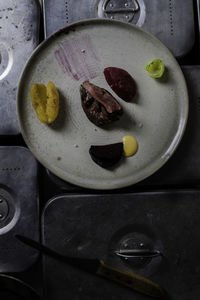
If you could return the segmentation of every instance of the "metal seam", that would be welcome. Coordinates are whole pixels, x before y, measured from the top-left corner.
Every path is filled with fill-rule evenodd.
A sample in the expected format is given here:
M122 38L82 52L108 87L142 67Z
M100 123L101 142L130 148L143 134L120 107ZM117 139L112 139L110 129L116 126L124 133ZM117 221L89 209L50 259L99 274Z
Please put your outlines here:
M170 28L170 35L173 36L174 34L173 18L173 9L172 0L169 0L169 14Z

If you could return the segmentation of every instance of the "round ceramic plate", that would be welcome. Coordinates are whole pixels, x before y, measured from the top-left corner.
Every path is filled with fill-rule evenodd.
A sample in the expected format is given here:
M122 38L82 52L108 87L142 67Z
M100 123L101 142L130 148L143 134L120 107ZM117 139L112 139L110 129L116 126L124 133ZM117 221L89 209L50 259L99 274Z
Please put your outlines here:
M171 156L182 138L188 116L188 94L184 78L181 69L172 54L158 39L135 26L117 21L96 19L78 22L57 32L42 43L35 51L27 63L20 79L18 88L17 105L18 117L23 137L28 146L37 159L54 174L68 182L84 187L96 189L111 189L123 187L134 184L151 175L163 165ZM120 120L102 129L90 122L82 109L79 89L81 84L85 79L110 91L123 107L124 113ZM30 96L30 90L33 83L42 83L46 85L50 80L55 83L60 95L60 112L55 122L50 125L43 124L38 119L31 103ZM90 145L100 145L121 142L123 135L132 135L137 139L139 146L138 152L130 158L124 158L111 170L104 169L94 163L89 154ZM110 89L103 75L104 68L109 66L123 68L132 75L137 85L137 95L134 101L128 103L122 100ZM154 79L148 76L145 70L146 64L154 58L160 58L164 63L167 69L162 79Z

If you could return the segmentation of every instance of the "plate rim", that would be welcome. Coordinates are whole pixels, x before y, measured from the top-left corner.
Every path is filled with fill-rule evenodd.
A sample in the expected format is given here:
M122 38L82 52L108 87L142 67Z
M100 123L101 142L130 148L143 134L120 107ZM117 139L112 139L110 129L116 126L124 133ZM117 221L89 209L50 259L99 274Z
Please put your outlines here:
M20 130L22 136L27 146L34 156L44 167L50 171L55 175L66 182L76 185L83 188L97 190L111 190L125 188L143 181L148 178L165 165L174 153L179 145L184 135L188 119L189 111L189 95L186 80L180 65L168 47L155 36L142 28L130 23L126 23L122 21L117 20L113 20L102 18L92 18L90 19L86 19L75 22L61 28L53 33L40 43L35 49L32 53L29 58L26 62L22 71L19 78L17 88L16 99L17 117ZM183 85L184 85L185 103L182 120L181 130L179 129L180 125L180 121L179 124L178 129L172 141L174 144L171 150L169 155L161 162L160 158L156 160L157 162L153 169L146 173L137 180L129 180L125 182L118 183L114 183L112 178L112 184L109 179L109 185L103 186L99 184L81 182L78 178L80 177L74 176L78 179L67 178L63 175L64 171L61 172L57 171L58 167L52 168L46 163L42 157L35 151L29 143L28 139L23 129L23 124L22 119L20 116L20 100L21 86L23 83L23 78L25 73L31 62L40 50L54 38L64 33L65 34L75 30L76 27L86 26L88 25L103 24L110 24L125 26L138 31L141 31L143 34L148 36L162 46L168 54L174 61L181 77ZM177 137L175 136L179 133Z
M8 274L2 274L4 273L0 274L0 283L2 282L6 282L8 285L9 287L10 284L15 286L14 287L15 288L19 288L19 287L26 291L24 292L27 293L28 293L31 298L31 299L35 299L42 300L41 297L33 287L24 281L18 278ZM18 293L18 296L23 296L21 297L25 296L21 294L21 290L19 295ZM13 287L11 287L10 285L10 289L9 290L13 291Z

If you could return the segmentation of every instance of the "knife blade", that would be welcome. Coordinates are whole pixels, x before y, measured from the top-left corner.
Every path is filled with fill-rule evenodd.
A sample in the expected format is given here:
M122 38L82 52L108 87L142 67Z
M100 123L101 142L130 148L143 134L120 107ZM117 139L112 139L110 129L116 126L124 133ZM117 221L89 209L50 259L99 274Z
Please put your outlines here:
M165 291L156 283L142 276L132 273L124 271L106 264L101 260L95 259L91 259L71 257L65 256L38 242L31 239L27 237L19 235L14 235L18 240L31 247L39 251L44 254L77 268L81 269L94 275L100 276L130 288L138 292L154 298L167 299L167 295Z

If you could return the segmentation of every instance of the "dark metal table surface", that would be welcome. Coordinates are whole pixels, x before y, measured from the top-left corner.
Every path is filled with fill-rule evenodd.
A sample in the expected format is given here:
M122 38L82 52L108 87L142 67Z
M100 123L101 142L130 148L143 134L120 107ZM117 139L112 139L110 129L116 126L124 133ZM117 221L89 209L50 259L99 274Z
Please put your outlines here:
M71 256L103 259L104 262L129 272L133 272L151 279L157 282L169 292L170 299L179 300L193 299L198 298L200 291L200 286L198 282L200 274L200 263L198 258L200 249L199 230L200 221L199 217L200 209L199 205L200 197L200 190L161 190L135 193L128 194L100 195L95 194L75 195L66 194L52 198L46 205L42 218L42 239L44 244L65 255ZM75 299L114 299L129 299L133 298L138 300L146 299L146 297L91 275L72 268L49 257L44 257L44 271L45 293L46 299L51 300L55 299L60 300L64 298ZM130 245L134 245L135 248L146 247L159 250L163 255L150 259L122 259L114 253L119 249L125 249Z
M72 299L132 299L144 299L144 297L127 291L111 284L87 277L71 268L65 268L60 264L48 258L44 259L36 252L16 241L14 234L20 233L39 240L63 253L104 257L110 264L147 276L161 284L168 290L172 299L200 299L199 269L198 255L200 244L200 237L198 232L200 191L200 69L200 0L194 0L75 0L24 0L19 2L12 0L2 1L0 5L0 112L1 120L0 135L0 273L10 275L30 285L43 299L61 299L66 296ZM113 191L92 191L64 182L39 164L28 149L20 133L17 121L15 102L17 84L22 70L28 58L37 45L55 31L75 21L89 18L110 18L132 23L154 34L169 48L177 59L183 71L189 91L189 118L184 136L174 155L162 168L149 178L133 186ZM123 236L130 238L136 227L141 236L145 230L149 242L153 241L165 254L167 260L156 259L145 263L137 262L128 264L110 253L110 248L119 246Z

